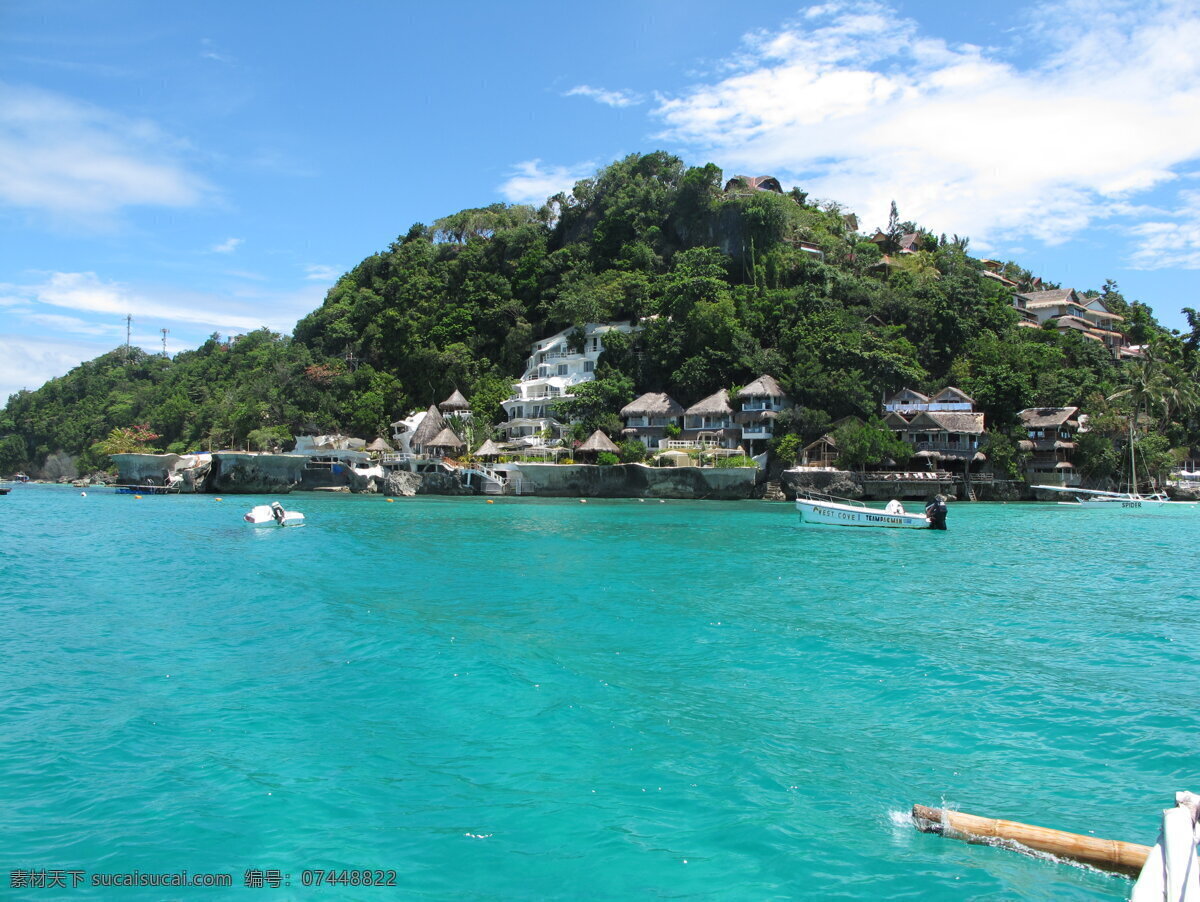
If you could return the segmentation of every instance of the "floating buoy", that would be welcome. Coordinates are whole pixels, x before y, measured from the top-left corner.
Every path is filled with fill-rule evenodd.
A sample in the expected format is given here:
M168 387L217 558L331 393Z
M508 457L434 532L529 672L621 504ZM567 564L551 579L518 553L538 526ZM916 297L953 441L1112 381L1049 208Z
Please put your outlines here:
M486 503L489 504L493 504L494 502L494 500L490 499L488 499Z
M386 498L388 499L385 499L387 503L394 503L394 499L390 498Z
M580 503L582 504L586 504L588 500L580 498Z
M221 497L216 497L214 500L219 502L223 500Z
M141 500L142 498L142 496L140 495L136 495L134 496L135 500Z
M87 497L87 496L86 492L82 492L80 493L81 497Z

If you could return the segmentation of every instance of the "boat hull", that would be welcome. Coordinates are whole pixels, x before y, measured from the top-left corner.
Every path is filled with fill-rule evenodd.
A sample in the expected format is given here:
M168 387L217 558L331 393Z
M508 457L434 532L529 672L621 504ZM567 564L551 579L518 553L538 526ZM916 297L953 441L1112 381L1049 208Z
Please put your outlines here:
M297 526L304 525L304 513L292 511L282 511L282 518L277 518L270 505L258 505L244 515L244 521L254 526Z
M1088 509L1119 510L1125 512L1134 513L1161 509L1165 507L1179 508L1184 507L1195 507L1196 503L1186 502L1179 502L1163 499L1136 498L1120 499L1081 499L1074 502L1060 502L1061 504Z
M839 526L918 529L932 529L931 519L922 513L891 513L884 510L806 499L796 499L796 507L803 523Z

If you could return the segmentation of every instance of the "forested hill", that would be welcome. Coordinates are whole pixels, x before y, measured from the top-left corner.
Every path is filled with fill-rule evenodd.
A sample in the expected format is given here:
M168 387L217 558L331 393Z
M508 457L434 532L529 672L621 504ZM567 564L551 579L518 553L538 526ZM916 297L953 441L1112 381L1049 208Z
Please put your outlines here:
M930 389L951 383L970 393L1001 429L1026 406L1074 404L1108 396L1121 381L1120 367L1097 343L1049 330L1016 328L1010 288L982 273L965 239L944 237L893 216L887 231L891 243L918 232L917 252L888 258L836 204L730 181L713 165L691 168L661 151L617 161L540 208L499 205L459 212L429 225L416 224L385 250L367 257L331 289L321 307L299 321L291 338L262 331L224 341L217 337L171 360L118 348L33 391L13 395L0 417L0 473L37 465L54 450L82 456L84 467L102 462L94 446L115 428L147 423L158 447L176 450L269 443L304 430L345 431L369 438L382 433L397 415L445 398L457 387L495 421L534 339L577 323L627 319L643 323L634 342L617 343L600 363L598 384L574 413L608 425L619 406L644 390L666 391L686 405L722 387L741 386L762 373L773 374L804 409L788 426L808 438L844 414L874 415L883 394L903 386ZM1129 304L1109 285L1104 296L1136 341L1172 342L1193 369L1194 342L1166 335L1143 304ZM1020 287L1031 287L1033 275L1010 263L1001 272Z

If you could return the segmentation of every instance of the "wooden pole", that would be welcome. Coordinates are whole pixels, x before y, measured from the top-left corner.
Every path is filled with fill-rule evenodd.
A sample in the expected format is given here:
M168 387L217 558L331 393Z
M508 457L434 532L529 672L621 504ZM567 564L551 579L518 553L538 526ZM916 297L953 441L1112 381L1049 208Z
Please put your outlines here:
M1150 847L1116 840L1107 840L1010 821L987 818L959 812L913 805L912 816L918 829L970 842L986 842L993 840L1019 844L1030 849L1049 853L1061 858L1083 863L1102 870L1137 876L1150 852Z

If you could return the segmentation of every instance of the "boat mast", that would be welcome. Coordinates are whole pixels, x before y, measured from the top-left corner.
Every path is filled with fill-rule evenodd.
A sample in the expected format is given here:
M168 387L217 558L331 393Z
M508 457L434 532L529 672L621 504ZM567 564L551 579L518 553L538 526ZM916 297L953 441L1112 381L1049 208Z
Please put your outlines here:
M1130 492L1133 496L1138 494L1138 485L1136 475L1136 463L1133 439L1134 435L1133 424L1133 419L1131 416L1129 427L1129 442L1131 469L1131 479Z

